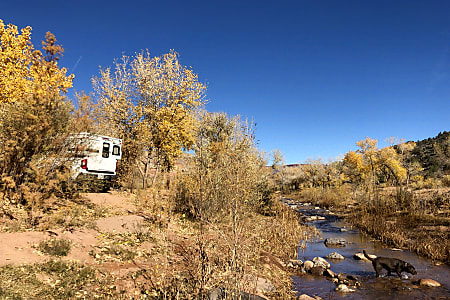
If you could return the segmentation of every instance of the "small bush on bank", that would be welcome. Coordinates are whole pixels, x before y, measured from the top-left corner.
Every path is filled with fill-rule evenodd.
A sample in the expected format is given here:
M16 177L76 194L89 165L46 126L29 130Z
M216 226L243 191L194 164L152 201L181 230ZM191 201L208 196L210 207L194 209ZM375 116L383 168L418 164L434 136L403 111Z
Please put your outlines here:
M70 251L72 243L70 240L64 239L48 239L50 240L45 240L40 242L37 248L43 253L53 256L61 257L62 256L67 256Z
M446 187L450 187L450 175L444 175L442 179L442 185Z

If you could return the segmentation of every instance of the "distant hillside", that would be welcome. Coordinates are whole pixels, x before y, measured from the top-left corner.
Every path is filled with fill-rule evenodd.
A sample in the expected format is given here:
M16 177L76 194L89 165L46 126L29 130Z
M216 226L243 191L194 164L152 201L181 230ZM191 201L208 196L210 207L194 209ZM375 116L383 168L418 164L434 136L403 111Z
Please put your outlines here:
M416 142L416 147L412 151L412 159L417 161L421 164L424 169L424 174L428 177L440 177L443 175L450 174L450 132L445 131L440 133L435 137L422 140Z

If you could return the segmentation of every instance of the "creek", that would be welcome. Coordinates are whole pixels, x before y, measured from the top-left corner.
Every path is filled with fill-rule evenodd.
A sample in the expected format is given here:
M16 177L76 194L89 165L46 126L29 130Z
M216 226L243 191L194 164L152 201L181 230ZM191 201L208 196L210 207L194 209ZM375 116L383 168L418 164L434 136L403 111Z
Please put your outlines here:
M352 229L350 225L329 211L306 204L299 204L289 199L283 199L283 202L300 212L308 221L308 216L314 216L325 217L320 220L309 220L307 224L315 227L320 231L320 235L307 242L306 248L298 248L298 259L305 261L319 256L324 258L332 252L337 252L346 258L342 260L326 259L331 265L330 269L336 273L343 273L357 276L361 284L355 292L343 293L334 291L337 286L324 276L316 276L309 274L304 274L292 277L294 289L299 295L304 294L312 296L318 296L324 299L435 299L450 299L450 267L445 264L436 265L430 260L419 256L406 250L394 249L363 234L356 230ZM362 252L363 248L369 253L379 256L397 258L410 263L415 267L417 274L413 275L406 273L407 279L396 276L375 277L375 272L370 261L356 260L352 257L355 253ZM324 244L325 238L343 238L349 243L344 246L329 247ZM417 281L422 278L433 279L440 283L441 287L423 287L418 285ZM387 275L384 269L382 274Z

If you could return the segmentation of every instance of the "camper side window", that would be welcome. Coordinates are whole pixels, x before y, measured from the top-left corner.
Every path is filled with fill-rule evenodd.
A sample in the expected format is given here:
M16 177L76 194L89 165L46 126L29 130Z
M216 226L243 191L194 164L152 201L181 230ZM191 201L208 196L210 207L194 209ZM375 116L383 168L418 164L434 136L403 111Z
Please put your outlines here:
M103 143L102 157L104 158L108 158L109 157L109 153L110 145L109 143Z
M120 147L116 145L113 146L112 154L118 156L120 155Z

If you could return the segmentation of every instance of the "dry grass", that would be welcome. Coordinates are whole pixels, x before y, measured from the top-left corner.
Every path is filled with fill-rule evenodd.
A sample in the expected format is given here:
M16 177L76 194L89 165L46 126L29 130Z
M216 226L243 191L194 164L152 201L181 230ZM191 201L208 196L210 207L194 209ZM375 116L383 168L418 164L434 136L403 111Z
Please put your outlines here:
M169 190L149 190L140 192L136 197L123 197L136 204L135 214L143 217L145 221L126 232L99 232L98 241L91 252L93 259L89 267L81 264L62 261L0 268L0 298L72 298L97 296L101 298L135 298L139 295L147 295L151 298L164 299L205 299L212 288L222 288L233 294L236 282L240 291L266 296L272 299L290 299L292 295L290 273L282 266L287 259L296 257L296 250L301 241L308 238L308 229L299 224L297 215L291 210L275 200L271 200L263 216L258 209L247 209L240 214L236 226L232 226L232 215L227 215L218 222L203 222L174 211L174 194ZM41 228L57 231L77 227L90 227L97 219L109 216L111 212L102 207L80 201L62 206L40 219ZM261 277L266 279L274 286L273 290L263 292L256 283ZM42 243L41 248L62 248L47 240ZM14 277L21 278L14 282Z
M120 299L120 294L116 290L113 277L102 273L95 269L78 263L51 260L44 263L37 263L32 265L16 266L6 266L0 269L0 299L92 299L96 298L101 299Z
M360 190L352 190L345 185L340 187L324 189L318 188L308 188L296 195L299 200L309 202L326 207L333 207L340 210L341 214L347 216L348 221L361 230L385 243L398 248L404 248L429 258L450 263L450 233L449 229L450 221L450 188L416 190L412 191L393 187L378 189L376 195Z
M170 299L177 296L183 299L201 299L207 297L208 291L220 287L232 293L235 282L239 281L239 290L262 295L261 291L256 289L255 278L265 278L273 284L275 290L265 293L273 299L289 299L292 295L290 274L284 270L283 262L290 258L296 257L296 251L300 241L308 238L307 229L301 226L295 213L277 202L273 203L271 216L265 216L255 212L247 212L241 219L237 228L240 233L236 236L230 220L225 219L218 223L201 223L197 220L188 218L182 214L171 212L165 209L154 209L154 207L171 207L168 203L159 202L158 198L147 196L142 199L154 214L157 233L153 234L154 254L150 259L151 267L145 264L139 264L142 269L132 275L136 289L155 298ZM161 219L170 221L161 226ZM240 270L234 269L237 264Z
M352 198L352 192L349 186L341 185L341 186L325 188L306 188L301 191L301 198L303 201L310 202L316 205L329 208L330 207L336 207L334 208L344 207L349 204L354 202Z
M399 190L394 193L380 193L378 199L372 202L366 202L360 206L350 214L348 220L363 231L375 237L388 244L401 248L405 248L424 256L434 259L450 263L450 245L449 241L450 233L448 229L450 224L450 212L448 209L450 202L450 193L446 190L433 190L413 192Z

